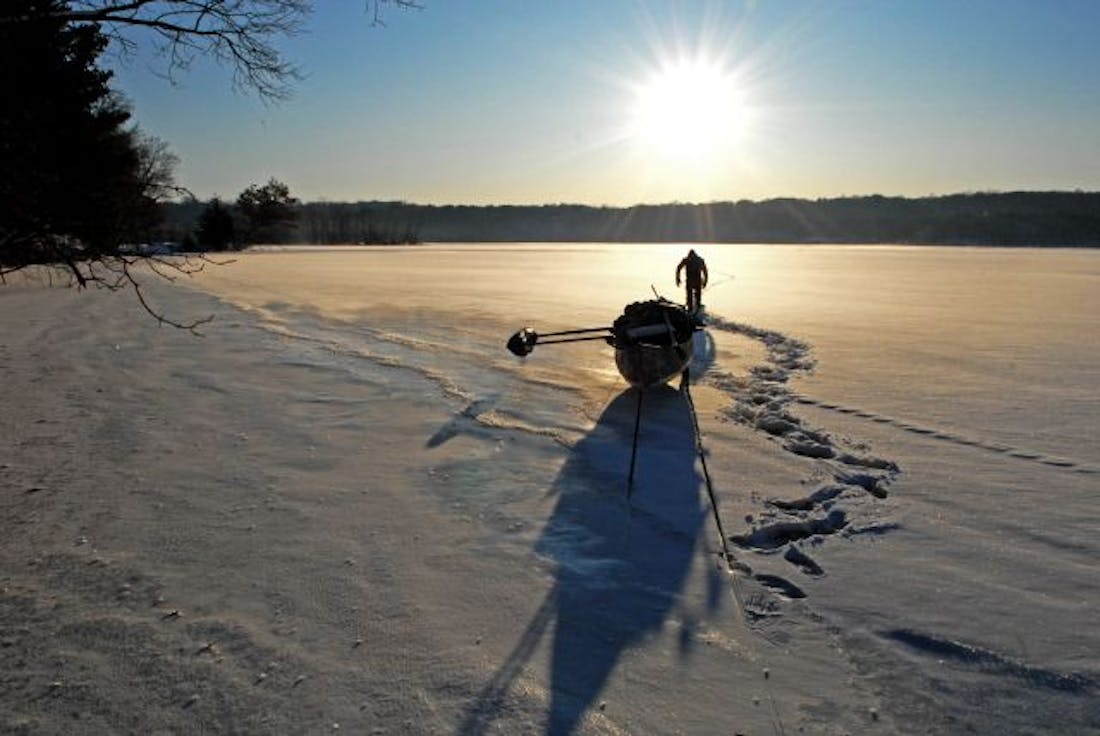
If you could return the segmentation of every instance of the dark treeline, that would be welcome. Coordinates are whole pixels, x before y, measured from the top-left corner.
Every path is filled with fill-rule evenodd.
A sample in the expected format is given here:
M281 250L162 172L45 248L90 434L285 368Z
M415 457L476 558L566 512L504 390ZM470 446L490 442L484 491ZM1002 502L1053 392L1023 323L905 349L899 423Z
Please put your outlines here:
M961 194L918 198L871 196L810 200L798 199L609 207L574 205L511 206L421 205L396 202L308 203L300 205L295 231L288 233L289 242L318 244L487 241L718 242L787 243L888 243L1038 246L1100 246L1100 192L1014 192ZM170 229L178 232L198 210L197 205L175 204L168 213Z
M384 202L336 203L321 202L303 204L299 210L298 227L299 242L323 244L347 244L351 243L396 244L420 242L418 223L420 219L416 211L421 208L401 203Z

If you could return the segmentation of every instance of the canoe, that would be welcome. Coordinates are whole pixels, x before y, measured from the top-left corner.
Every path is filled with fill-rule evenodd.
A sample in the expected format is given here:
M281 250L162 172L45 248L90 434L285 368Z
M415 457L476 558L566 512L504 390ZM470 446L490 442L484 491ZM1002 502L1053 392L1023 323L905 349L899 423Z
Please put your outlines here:
M625 308L623 314L615 320L609 342L614 347L616 366L626 381L636 388L645 388L662 384L679 375L689 366L694 350L694 332L700 328L695 318L680 306L662 299L631 303Z

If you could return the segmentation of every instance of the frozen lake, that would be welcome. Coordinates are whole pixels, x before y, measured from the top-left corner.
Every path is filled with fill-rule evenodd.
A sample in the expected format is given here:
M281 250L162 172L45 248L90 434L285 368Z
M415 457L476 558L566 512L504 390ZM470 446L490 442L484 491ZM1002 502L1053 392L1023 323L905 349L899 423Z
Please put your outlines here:
M546 637L551 732L568 732L607 693L636 677L658 689L661 678L632 674L627 653L645 652L655 634L675 623L685 640L709 640L704 621L743 618L776 671L771 697L800 696L798 708L829 728L869 729L880 719L898 732L1100 733L1100 574L1100 252L1087 250L842 246L698 245L709 266L711 286L702 296L712 325L696 344L695 401L724 529L737 558L754 572L736 579L742 612L714 604L716 540L683 399L673 391L655 393L643 432L639 487L629 505L622 499L634 405L606 344L592 343L540 348L522 362L503 350L508 335L526 325L542 331L608 325L627 303L659 294L681 300L672 274L687 245L475 244L395 248L293 249L248 253L201 276L199 286L253 313L265 330L300 347L303 362L348 371L399 396L436 403L452 420L414 449L436 478L430 491L443 507L476 517L481 526L462 553L544 565L552 592L464 725L478 733ZM822 650L833 653L853 692L873 693L874 712L852 715L834 693L814 695ZM432 453L447 445L464 448L435 461ZM568 662L587 652L592 667ZM608 636L590 640L592 625Z
M845 246L714 246L703 247L712 275L704 300L712 314L782 332L810 343L821 368L801 384L818 399L860 406L867 410L1085 464L1100 465L1100 398L1096 395L1100 324L1100 256L1089 250ZM284 301L345 319L383 308L423 320L428 331L436 305L465 310L470 320L460 328L476 333L490 327L532 324L549 328L608 322L627 302L651 296L651 285L669 298L682 299L671 275L685 247L660 245L613 246L571 245L452 245L247 254L239 264L209 272L208 283L234 283L234 296L254 305ZM605 356L570 350L568 362L599 369Z

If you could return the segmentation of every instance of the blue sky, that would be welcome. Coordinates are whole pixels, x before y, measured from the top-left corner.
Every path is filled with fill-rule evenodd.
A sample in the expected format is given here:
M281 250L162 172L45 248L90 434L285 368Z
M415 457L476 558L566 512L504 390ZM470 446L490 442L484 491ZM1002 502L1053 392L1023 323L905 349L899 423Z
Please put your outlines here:
M423 0L423 11L386 11L386 27L373 27L362 0L317 0L305 34L278 44L306 75L289 101L271 106L232 88L230 70L200 61L173 86L156 74L156 61L139 55L116 67L116 86L132 101L141 128L168 141L181 159L177 179L200 197L233 197L248 184L279 177L301 198L339 200L395 199L426 203L575 203L618 204L880 194L914 196L977 190L1100 189L1100 3L1093 0L878 0L690 2L647 0Z

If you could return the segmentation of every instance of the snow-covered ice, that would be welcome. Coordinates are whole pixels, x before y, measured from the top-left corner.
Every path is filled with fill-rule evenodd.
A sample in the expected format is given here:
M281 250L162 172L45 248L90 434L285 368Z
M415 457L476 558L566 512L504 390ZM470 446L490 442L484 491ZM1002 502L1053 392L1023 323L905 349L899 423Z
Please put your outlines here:
M289 509L322 538L298 539L291 525L271 539L286 582L280 593L209 595L209 609L260 639L268 617L310 632L316 681L332 682L348 655L329 641L365 622L398 643L361 654L384 673L363 686L378 705L353 714L354 688L336 685L311 701L317 713L339 712L346 723L425 733L842 733L1100 733L1100 574L1100 252L1084 250L839 246L695 246L708 261L712 285L703 295L710 327L696 341L692 391L725 544L712 514L687 401L673 386L645 395L635 486L626 488L637 396L616 373L611 348L599 342L539 347L525 360L508 355L503 342L521 326L545 331L608 325L626 304L658 293L680 299L671 278L686 245L483 244L385 248L260 251L207 271L193 284L206 294L159 287L154 290L172 310L218 311L207 339L175 334L133 338L171 346L144 358L168 365L161 378L245 407L247 393L264 419L224 455L229 467L259 446L292 476L275 473L249 503ZM328 556L339 560L361 608L309 579ZM187 580L186 564L171 557L150 564L149 575ZM215 371L186 361L188 345Z

